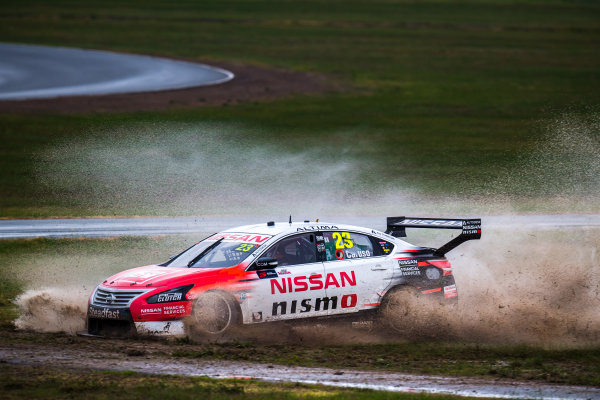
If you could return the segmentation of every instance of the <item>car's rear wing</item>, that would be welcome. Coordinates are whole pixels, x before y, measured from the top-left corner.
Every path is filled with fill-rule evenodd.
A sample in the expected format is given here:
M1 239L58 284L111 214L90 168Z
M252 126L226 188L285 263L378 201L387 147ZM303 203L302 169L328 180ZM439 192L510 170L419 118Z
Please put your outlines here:
M446 229L462 229L461 233L450 241L437 249L434 254L438 256L443 256L448 252L463 243L467 241L481 238L481 219L455 219L433 218L394 217L388 217L386 233L396 237L406 237L406 228L423 228Z

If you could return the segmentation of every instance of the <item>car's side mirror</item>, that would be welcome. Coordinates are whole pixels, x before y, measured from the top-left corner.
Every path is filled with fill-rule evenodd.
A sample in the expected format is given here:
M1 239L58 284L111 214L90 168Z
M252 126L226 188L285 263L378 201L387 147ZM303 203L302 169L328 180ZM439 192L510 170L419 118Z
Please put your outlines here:
M261 257L256 261L255 266L256 264L255 270L271 269L277 267L278 263L277 259L270 257Z

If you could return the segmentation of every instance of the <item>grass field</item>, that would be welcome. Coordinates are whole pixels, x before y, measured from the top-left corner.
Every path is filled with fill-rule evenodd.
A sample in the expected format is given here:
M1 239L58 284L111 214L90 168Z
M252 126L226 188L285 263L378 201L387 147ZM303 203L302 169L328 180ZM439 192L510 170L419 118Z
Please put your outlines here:
M180 2L171 5L160 2L57 2L7 1L0 14L0 41L93 48L216 61L235 61L319 73L348 88L342 92L259 103L158 112L75 115L0 115L1 154L0 161L0 216L199 214L203 206L213 213L216 198L206 198L189 208L183 200L170 208L163 199L175 187L183 198L198 197L190 187L206 184L194 163L181 161L177 166L194 174L194 180L184 174L157 175L163 186L147 188L147 182L160 167L144 165L141 155L129 152L130 161L138 166L138 178L121 180L118 190L107 176L128 171L116 161L110 169L100 164L96 175L61 162L47 175L66 142L84 150L91 139L105 143L104 151L130 131L142 142L155 136L181 138L180 126L184 123L196 138L217 134L226 149L215 165L223 169L239 152L238 142L245 149L267 149L283 158L299 157L310 164L295 168L301 179L290 180L297 198L314 192L314 182L326 182L338 203L357 194L413 192L422 197L448 195L463 198L518 198L522 211L597 211L598 181L598 107L600 96L600 54L594 50L600 43L600 4L587 1L484 1L480 2L332 1L254 1ZM264 185L269 193L282 196L282 205L289 200L283 187L253 180L252 187ZM187 146L187 160L204 157L202 140ZM162 147L151 147L151 154L179 153L183 150L168 142ZM85 153L80 161L89 165L106 153ZM282 165L248 161L251 170ZM332 172L326 176L315 172L312 166L323 164ZM531 159L531 152L543 147L543 157ZM229 191L217 188L222 199L231 196ZM552 137L563 135L557 146L552 144ZM545 170L562 159L561 168ZM565 197L579 197L584 201L566 201ZM145 193L144 200L128 194ZM230 209L244 207L228 202ZM158 157L157 164L170 160Z
M365 399L386 400L457 399L465 397L442 395L410 394L393 393L359 389L342 389L313 385L274 383L229 379L217 380L208 378L168 376L136 373L128 371L120 372L87 371L75 370L60 370L48 368L2 365L0 369L0 388L5 399L45 399L70 398L107 399L117 397L121 399L195 399L200 398L213 400L224 399L351 399L360 400Z

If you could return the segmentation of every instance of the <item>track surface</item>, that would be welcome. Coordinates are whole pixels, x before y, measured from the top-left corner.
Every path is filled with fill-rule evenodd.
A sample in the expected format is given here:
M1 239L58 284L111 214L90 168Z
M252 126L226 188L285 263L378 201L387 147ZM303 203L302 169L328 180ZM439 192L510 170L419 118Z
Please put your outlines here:
M0 44L0 100L14 100L35 99L82 95L100 95L122 93L134 93L186 88L218 84L231 80L235 76L231 72L201 64L144 56L113 53L109 52L69 48L8 44Z
M148 236L166 234L179 234L210 233L236 226L257 223L265 223L273 218L261 217L159 217L155 218L93 218L0 220L0 239L30 238L39 237L59 238L70 237L106 237L127 235L132 236ZM538 230L559 228L566 229L578 229L586 227L600 227L600 214L567 214L563 215L515 215L482 217L483 229L523 229ZM319 220L376 228L374 229L385 230L386 217L380 216L350 217L340 217L330 216Z
M214 378L249 378L275 382L294 382L401 392L420 392L457 395L475 397L557 399L600 399L600 389L588 387L556 385L505 380L490 381L485 379L411 375L399 373L337 369L297 367L240 362L208 360L184 360L168 356L159 356L148 354L142 357L129 357L123 354L107 353L100 351L87 351L71 348L59 348L42 345L0 345L0 362L12 364L31 365L51 365L57 368L83 368L173 375L198 376L206 376Z

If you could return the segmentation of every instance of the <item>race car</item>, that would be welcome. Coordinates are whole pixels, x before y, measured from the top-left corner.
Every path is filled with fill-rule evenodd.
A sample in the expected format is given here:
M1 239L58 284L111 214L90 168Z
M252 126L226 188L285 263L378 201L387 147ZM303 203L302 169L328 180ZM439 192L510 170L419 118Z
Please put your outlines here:
M90 296L87 315L87 334L100 336L145 335L185 335L200 334L216 338L242 326L284 321L375 315L390 304L391 294L398 293L435 298L442 302L455 302L458 296L451 265L444 255L464 241L481 238L481 219L461 219L388 217L386 232L344 224L309 222L270 222L233 228L210 236L162 263L131 269L118 273L99 284ZM440 248L419 247L398 238L406 236L406 228L460 229L461 233ZM389 325L399 330L411 320L401 320Z

